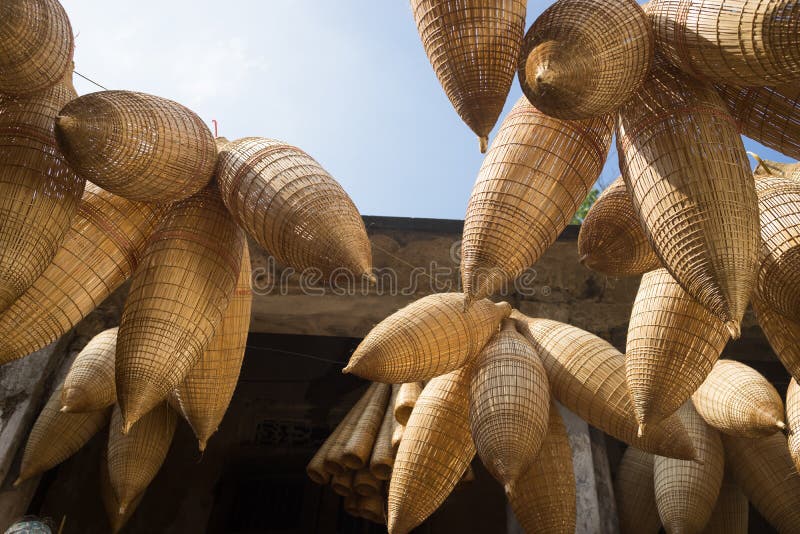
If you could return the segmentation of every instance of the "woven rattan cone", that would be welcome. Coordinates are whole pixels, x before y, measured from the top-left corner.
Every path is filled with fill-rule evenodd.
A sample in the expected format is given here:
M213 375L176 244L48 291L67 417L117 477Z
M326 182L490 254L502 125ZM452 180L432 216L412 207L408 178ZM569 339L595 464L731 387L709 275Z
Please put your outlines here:
M107 454L109 475L114 494L120 506L119 510L122 514L137 497L142 494L161 468L171 444L177 422L177 414L163 401L145 414L127 434L123 434L123 418L119 407L115 407L112 413Z
M398 423L406 425L417 399L421 393L423 388L423 382L410 382L401 384L393 407L394 415Z
M654 27L656 45L674 64L695 77L745 86L771 86L800 80L800 7L794 0L771 0L766 2L755 0L651 0L645 9Z
M462 283L464 292L472 299L479 299L504 289L528 268L532 266L568 224L601 172L610 147L613 125L610 116L580 121L565 121L546 116L522 97L505 118L481 167L470 198L465 219L461 252Z
M770 306L762 302L758 296L754 294L752 304L760 326L774 352L789 373L795 378L800 377L800 322L791 320L783 315L772 310Z
M355 425L343 450L342 462L350 469L359 470L368 465L375 441L381 426L391 392L391 386L387 384L378 384L363 413Z
M516 319L519 331L526 337L542 360L547 374L551 393L556 400L593 426L626 443L645 451L664 456L690 460L694 458L695 452L689 435L677 415L671 415L658 424L648 427L643 436L638 436L633 403L628 392L625 380L625 357L606 341L590 333L573 326L545 319L531 319L515 311L511 317Z
M617 130L617 143L623 177L646 234L663 264L687 292L727 324L734 338L738 337L742 318L754 285L758 258L758 205L748 159L736 126L720 97L710 85L694 80L657 57L655 64L641 90L620 109Z
M737 484L745 495L763 517L780 532L796 532L800 519L800 479L788 451L786 437L780 433L776 433L771 436L753 439L721 434L726 456L726 463Z
M137 265L142 252L162 213L162 208L154 205L132 202L104 191L91 184L87 184L83 199L64 242L51 263L26 291L0 316L0 364L19 358L44 347L59 338L74 326L131 276Z
M216 431L224 416L235 390L244 357L250 322L252 299L251 264L247 242L244 240L239 276L234 294L222 317L209 344L200 359L181 384L175 391L180 404L180 411L189 423L198 439L200 451L204 451L209 438Z
M792 459L799 472L800 470L800 388L797 383L796 379L792 378L788 387L786 395L786 421L789 429L788 436L788 448Z
M705 423L688 400L678 412L693 442L698 455L698 461L686 461L656 456L654 460L654 478L655 496L659 515L666 531L670 533L693 532L700 532L709 521L717 501L725 470L725 462L723 446L718 432Z
M660 261L654 252L642 228L638 214L634 208L623 179L619 177L603 191L592 206L581 224L578 239L578 253L581 263L590 269L614 277L637 276L660 267Z
M533 105L545 113L554 117L571 120L591 118L615 112L641 85L652 63L654 46L652 30L643 9L633 0L558 0L542 13L528 30L524 39L518 67L519 81L524 93Z
M614 494L616 498L620 530L621 534L658 534L661 527L661 521L659 517L655 497L653 473L654 455L632 447L628 447L621 460L614 483Z
M382 488L382 482L371 473L369 467L367 466L355 472L353 479L353 488L356 493L361 496L366 496L379 495Z
M516 331L514 320L505 319L500 330L486 345L471 366L469 422L477 452L488 471L504 486L510 486L535 459L547 434L550 404L550 395L546 373L540 359L526 339Z
M522 0L506 0L499 2L484 0L411 0L411 7L425 51L441 84L452 104L462 119L480 138L481 151L485 152L488 135L494 126L503 108L513 81L525 27L526 2Z
M500 323L511 311L510 305L504 302L496 304L482 298L464 310L464 295L460 293L442 293L423 297L389 316L372 329L356 349L344 371L370 380L393 383L402 383L427 380L459 368L474 358L497 330Z
M395 427L393 432L391 441L393 450L396 452L397 451L402 440L403 435L405 431L405 425L400 424L398 423Z
M346 469L341 472L332 475L331 480L331 487L335 493L343 497L348 497L355 494L353 487L354 470Z
M703 382L722 352L730 336L723 323L684 291L665 268L646 273L643 277L634 303L628 328L625 358L627 383L634 405L638 422L643 425L655 423L678 410Z
M384 525L386 524L386 502L384 496L380 492L372 495L359 497L357 507L358 505L358 512L360 516L374 523Z
M118 328L116 327L104 331L96 335L81 351L74 360L64 381L61 394L62 412L84 412L98 410L112 406L116 401L115 378L115 356Z
M120 324L116 360L116 381L118 401L125 421L126 430L178 386L201 357L232 299L240 273L244 236L225 209L216 187L212 184L193 196L172 206L150 240L134 275Z
M71 67L74 45L72 30L67 14L57 0L11 0L0 3L0 94L22 94L45 90L58 82Z
M380 384L376 383L372 383L340 423L329 440L330 444L324 456L323 465L325 470L333 475L339 474L347 469L343 460L344 450L347 445L358 422L361 418L368 404L378 389Z
M0 311L5 309L30 286L49 264L62 242L78 209L85 182L71 171L56 145L53 120L61 106L77 96L71 82L71 70L61 81L51 88L25 96L0 95ZM4 59L0 52L0 63Z
M394 408L397 399L402 386L394 383L392 390L372 451L369 463L369 468L373 476L379 480L389 480L394 463L395 452L391 442L394 429L397 423L395 419Z
M101 460L100 475L100 483L101 497L106 513L107 518L111 527L111 532L115 534L121 530L127 523L130 518L135 512L145 494L143 493L139 495L128 505L123 513L119 512L120 506L112 487L108 470L107 449L104 449Z
M300 149L277 140L261 138L244 138L227 144L221 149L217 174L224 202L237 222L263 247L280 262L297 270L317 269L322 272L323 281L341 284L344 280L360 282L363 276L371 276L372 263L371 248L362 219L355 205L339 183L310 156Z
M56 135L59 145L70 165L79 175L111 192L135 201L170 202L181 200L200 191L210 181L215 168L217 152L215 141L207 126L194 112L175 102L156 96L128 91L103 91L78 97L63 108L56 119Z
M780 395L764 376L745 364L727 359L720 359L716 363L707 378L692 396L693 403L697 411L707 423L724 433L744 437L756 438L770 435L784 428L784 408Z
M431 379L420 396L408 422L398 449L388 495L388 529L390 534L405 534L420 524L441 505L459 481L475 454L475 447L471 437L468 417L470 372L468 367Z
M551 402L549 412L548 433L536 458L514 483L507 495L515 516L526 533L574 534L576 526L576 486L572 462L572 453L566 428L555 404Z
M59 386L53 393L39 415L30 432L24 451L19 476L15 485L54 467L74 454L108 423L109 409L76 414L61 413L61 387Z
M712 514L704 529L702 534L748 534L749 503L742 491L729 474L724 479Z

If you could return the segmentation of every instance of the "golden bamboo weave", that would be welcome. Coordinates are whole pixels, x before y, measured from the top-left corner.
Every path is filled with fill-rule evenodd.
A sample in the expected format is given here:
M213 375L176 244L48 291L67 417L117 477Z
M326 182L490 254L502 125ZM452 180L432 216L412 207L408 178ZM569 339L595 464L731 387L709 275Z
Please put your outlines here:
M748 152L748 155L755 158L758 163L754 172L755 177L771 176L785 178L800 179L800 162L790 163L786 163L764 160L754 153Z
M377 524L386 525L385 498L380 493L368 496L363 496L359 497L357 505L359 515L367 520Z
M363 468L356 471L353 477L353 488L356 494L363 496L368 496L379 495L382 488L382 482L373 475L370 471L369 466Z
M792 378L788 387L786 395L786 421L789 429L788 436L788 448L793 462L796 468L800 471L800 388L795 378Z
M394 463L395 452L392 446L392 436L396 424L397 424L394 413L394 407L402 386L397 384L393 384L390 398L383 416L380 428L374 444L369 464L370 470L373 476L379 480L389 480Z
M756 295L754 294L752 304L760 326L775 354L793 378L800 377L800 322L792 320L773 310Z
M368 465L375 441L381 426L391 392L391 386L387 384L378 384L363 412L354 427L342 452L342 463L347 467L354 470L359 470Z
M423 382L408 382L400 385L393 409L395 418L398 423L405 425L409 418L417 399L423 390Z
M144 492L138 495L126 508L124 512L120 513L120 506L112 487L108 470L107 449L104 449L101 459L100 476L100 485L101 497L106 513L107 518L113 534L117 533L126 525L130 518L135 512L144 496Z
M703 530L703 534L748 534L749 504L746 497L730 475L726 473L711 517Z
M313 482L320 485L324 485L329 483L331 479L331 472L326 467L326 462L329 452L333 446L338 441L349 421L355 417L350 414L354 411L352 409L339 423L326 439L308 463L306 467L306 473ZM338 472L340 468L338 464L334 470Z
M364 412L371 399L379 387L379 383L372 383L363 394L341 422L329 439L330 443L324 457L323 464L324 470L333 475L342 474L347 468L343 460L344 450L357 424Z
M405 425L400 424L398 423L395 427L391 441L392 447L396 453L402 440L403 435L405 431Z
M353 495L356 495L353 489L353 484L354 470L346 469L341 472L332 475L331 480L331 487L336 494L345 497L349 497Z
M94 336L75 358L64 381L61 397L62 406L61 410L65 412L84 412L104 409L116 403L115 376L115 359L118 328L114 327L106 330Z
M654 458L653 454L628 446L621 460L614 483L614 493L616 500L620 530L621 534L658 534L661 528L661 522L656 505L653 472Z

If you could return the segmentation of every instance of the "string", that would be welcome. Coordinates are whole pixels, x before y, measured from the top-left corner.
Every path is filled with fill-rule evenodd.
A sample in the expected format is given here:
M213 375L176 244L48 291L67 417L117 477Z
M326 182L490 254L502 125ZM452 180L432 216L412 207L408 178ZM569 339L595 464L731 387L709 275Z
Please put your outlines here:
M290 351L269 347L246 345L247 349L272 351L285 354L319 361L329 363L343 368L346 364L339 361L318 356Z
M104 90L108 90L106 87L100 84L88 77L82 74L76 70L72 71L80 77L101 88Z

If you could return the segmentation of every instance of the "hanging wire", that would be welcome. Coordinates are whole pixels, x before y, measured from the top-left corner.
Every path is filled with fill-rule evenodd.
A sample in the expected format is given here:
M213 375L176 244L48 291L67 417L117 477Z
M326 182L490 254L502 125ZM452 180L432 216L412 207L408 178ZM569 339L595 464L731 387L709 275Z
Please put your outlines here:
M346 364L342 362L335 360L317 356L308 354L284 350L270 347L250 345L246 345L246 349L258 350L282 353L288 355L310 359L332 364L343 368Z
M100 84L88 77L82 74L76 70L72 71L80 77L89 82L103 89L104 90L108 90L106 87Z

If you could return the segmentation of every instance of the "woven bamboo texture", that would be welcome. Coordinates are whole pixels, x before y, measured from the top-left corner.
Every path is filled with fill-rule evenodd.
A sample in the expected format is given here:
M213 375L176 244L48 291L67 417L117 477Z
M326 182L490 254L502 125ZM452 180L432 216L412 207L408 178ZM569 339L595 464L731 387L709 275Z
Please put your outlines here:
M354 470L346 469L341 472L332 475L331 480L331 487L335 493L343 497L348 497L355 494L353 487Z
M342 433L353 418L352 414L352 409L339 423L320 447L306 466L306 473L313 482L320 485L324 485L329 483L331 479L331 472L326 467L326 460L332 447L339 440ZM338 472L340 468L334 469Z
M578 253L581 263L589 269L614 277L637 276L658 268L662 265L654 252L642 228L638 214L634 208L623 179L619 177L603 191L592 206L581 224L578 239Z
M19 358L44 347L58 339L74 326L131 276L137 265L146 243L158 222L162 211L161 207L128 201L88 183L81 204L61 247L51 263L26 291L0 316L0 364Z
M378 494L368 496L363 496L358 499L358 511L360 516L374 523L384 525L386 524L385 499L382 495Z
M792 378L788 387L786 395L786 422L789 428L788 437L788 448L793 462L796 468L800 471L800 388L795 378Z
M379 495L382 487L382 482L371 473L369 467L367 466L355 472L353 479L353 488L356 494L363 496Z
M171 444L177 422L177 414L164 401L142 417L136 425L123 435L124 422L120 408L116 406L112 412L107 453L109 475L113 491L120 506L119 510L122 514L136 498L142 494L161 468Z
M800 377L800 322L792 320L779 313L772 310L770 306L762 302L755 294L752 300L752 304L760 326L774 352L791 376L795 378Z
M249 329L252 303L251 262L247 242L244 241L239 275L234 293L211 340L200 359L175 392L180 404L180 411L189 423L198 439L200 452L204 451L209 438L216 431L226 412L235 391L244 357Z
M532 266L569 223L576 211L599 176L609 151L613 126L610 116L582 121L565 121L546 116L522 97L505 118L482 164L470 198L465 219L461 252L462 287L470 299L480 299L505 288L526 269Z
M0 311L4 310L31 285L50 263L63 240L77 211L86 182L71 171L56 145L53 120L62 106L77 96L71 82L71 69L59 83L46 90L26 96L10 96L0 94ZM0 63L5 58L0 54Z
M656 504L653 473L654 455L628 446L620 462L614 483L614 493L616 500L619 524L621 534L658 534L661 528L661 522Z
M633 0L558 0L543 12L528 30L523 42L518 71L520 84L529 101L541 111L554 117L570 120L587 119L615 112L641 85L653 61L654 41L651 26L642 8Z
M84 412L98 410L112 406L116 401L115 378L115 359L118 328L114 327L106 330L94 336L75 358L64 381L61 398L63 412Z
M102 428L109 422L109 410L105 410L76 414L61 413L61 385L52 394L40 413L30 432L24 451L18 478L15 485L52 468L73 455L81 448Z
M624 356L606 341L590 333L573 326L545 319L531 319L515 311L512 316L517 322L518 329L531 343L541 359L547 373L551 394L560 403L593 426L626 443L642 450L663 456L689 460L694 458L695 452L688 433L676 415L669 416L660 423L648 428L643 436L638 436L634 406L626 387Z
M386 318L373 328L355 350L343 372L351 373L369 380L393 383L402 383L426 380L449 372L459 368L473 359L497 330L501 321L510 314L511 306L506 302L495 304L483 298L464 310L464 295L460 293L431 294L410 304Z
M390 480L392 470L394 463L395 451L392 446L392 436L397 423L394 413L394 407L402 386L394 383L387 407L384 413L380 428L374 444L369 464L370 470L374 477L380 480Z
M793 0L771 0L766 2L750 0L652 0L645 9L652 22L658 49L668 56L671 62L695 77L745 86L772 86L800 80L800 7Z
M388 496L388 529L390 534L405 534L420 524L442 504L459 481L475 454L475 447L471 437L468 417L470 372L468 368L463 368L435 378L428 383L419 398L406 427L396 458Z
M58 82L71 67L74 45L72 30L68 16L57 0L13 0L0 3L0 20L4 21L0 28L0 94L22 94L45 90Z
M478 454L489 472L505 487L515 481L535 460L548 431L550 395L547 377L540 359L526 339L516 331L514 320L505 319L500 330L486 345L471 366L469 417L472 437Z
M329 440L331 443L324 457L324 469L332 475L340 474L347 469L344 463L343 458L344 450L357 424L364 412L372 397L378 389L379 383L372 383L367 389L341 422L332 436Z
M642 89L621 108L617 128L617 141L622 173L635 208L652 245L663 264L686 291L727 324L734 338L739 337L740 323L754 285L758 258L758 205L748 159L736 126L719 96L710 85L692 79L658 58Z
M119 513L120 506L112 487L108 470L107 450L105 448L102 453L100 472L101 470L100 483L101 497L111 529L111 533L115 534L121 530L127 523L130 518L135 512L144 496L144 492L140 494L128 505L123 513Z
M485 152L488 135L494 126L503 108L513 81L525 28L526 2L522 0L505 0L498 2L483 0L411 0L411 6L424 49L445 92L461 118L480 138L481 152Z
M391 392L391 385L381 383L376 386L375 391L372 395L361 416L356 423L343 450L342 461L349 469L359 470L368 465L375 441L381 426Z
M117 346L116 367L117 396L127 429L179 385L202 356L232 299L240 273L244 236L225 209L216 187L212 184L193 196L172 206L148 243L140 265L134 275L120 323Z
M421 393L424 387L422 382L411 382L409 383L401 384L393 409L395 418L398 423L406 425L417 399Z
M800 479L788 451L786 438L780 432L770 436L754 439L731 436L721 434L726 456L726 463L738 485L749 500L766 520L780 532L796 532L800 519Z
M730 475L726 474L721 487L714 510L702 534L748 534L749 504L747 499Z
M744 437L754 438L767 436L785 428L783 403L776 389L759 373L743 363L726 359L722 359L717 361L708 377L692 396L695 408L708 424L724 433Z
M709 521L717 501L725 471L724 449L718 432L705 423L688 400L678 412L693 442L698 455L698 461L684 461L656 456L654 460L654 481L655 495L659 516L667 533L700 532Z
M344 498L343 501L343 507L345 512L355 517L361 517L358 507L359 496L355 495L351 495Z
M113 193L135 201L156 202L173 202L182 200L200 191L210 181L216 164L217 152L215 141L207 126L194 112L176 102L152 95L128 91L102 91L81 96L64 107L56 119L56 135L59 145L70 165L79 175Z
M555 404L551 401L549 413L548 433L535 460L514 483L507 495L515 516L526 533L545 532L551 534L574 534L576 526L576 486L572 462L572 453L566 428Z
M395 427L393 432L391 441L393 449L397 451L402 440L403 435L405 431L405 425L400 424L398 423Z
M339 183L310 156L300 149L277 140L261 138L243 138L225 145L220 153L217 175L224 202L239 225L280 262L297 270L320 269L325 281L334 282L339 273L358 281L363 276L371 276L372 262L371 247L363 221L355 205Z
M784 178L800 179L800 162L788 163L777 162L763 159L756 154L749 152L748 155L752 156L758 163L754 172L754 177L772 176Z
M655 423L678 410L691 395L703 382L722 352L729 338L729 333L724 324L684 291L665 268L661 268L644 274L633 307L629 324L625 357L626 379L636 412L637 420L641 425Z

